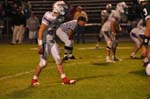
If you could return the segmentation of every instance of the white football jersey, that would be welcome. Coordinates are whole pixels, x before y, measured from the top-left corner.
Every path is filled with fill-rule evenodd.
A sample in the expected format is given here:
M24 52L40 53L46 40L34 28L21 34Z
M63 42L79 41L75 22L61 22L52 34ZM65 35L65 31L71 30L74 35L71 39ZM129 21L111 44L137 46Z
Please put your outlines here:
M43 34L43 42L46 42L48 40L53 40L54 38L53 34L54 36L54 32L49 32L48 28L49 28L56 19L57 17L53 15L53 12L48 11L43 15L42 20L42 24L48 25L47 26L47 27ZM46 35L49 34L51 35Z
M46 25L50 25L54 20L56 20L57 17L53 15L53 12L47 11L42 18L42 23Z
M62 31L67 32L69 28L70 29L73 30L74 32L74 30L77 25L77 20L71 20L73 21L66 22L60 25L60 29L61 27Z
M100 30L105 31L111 31L111 21L114 21L118 23L120 21L121 17L120 13L117 11L113 11L109 16L107 21L106 21L102 27L102 29Z

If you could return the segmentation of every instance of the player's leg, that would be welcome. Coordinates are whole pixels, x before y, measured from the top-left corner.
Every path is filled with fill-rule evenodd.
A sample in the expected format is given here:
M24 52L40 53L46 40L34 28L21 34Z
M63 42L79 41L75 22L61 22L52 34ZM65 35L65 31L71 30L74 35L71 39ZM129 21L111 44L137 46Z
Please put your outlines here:
M135 36L134 37L134 33L130 33L130 36L133 41L134 41L135 45L133 50L130 56L130 57L134 59L135 57L136 59L136 54L141 47L142 46L142 42Z
M67 34L64 32L59 28L58 28L56 32L57 35L60 39L62 41L65 43L64 52L64 60L67 60L69 58L74 59L73 50L73 40L70 40Z
M34 32L30 30L29 31L29 35L28 39L29 37L29 42L32 43L33 42Z
M36 66L34 74L32 80L31 84L34 86L39 85L38 78L40 74L40 73L42 70L47 64L48 50L48 46L45 44L43 44L43 53L44 54L40 53L40 61L38 65Z
M24 34L24 25L20 25L19 27L18 36L18 44L21 44L23 42Z
M113 38L112 36L112 60L114 61L118 61L121 60L116 57L116 51L118 44L118 39L115 35Z
M74 40L69 40L71 41L70 48L69 50L68 48L68 58L71 59L75 59L75 56L73 54L73 50Z
M76 80L72 80L68 79L64 71L62 64L62 60L60 56L60 52L59 51L58 46L55 42L50 45L48 46L51 46L51 52L52 56L54 59L57 65L57 69L59 73L62 80L62 83L65 84L72 84L76 82Z
M144 34L145 36L143 41L142 54L145 58L144 59L144 65L145 67L148 63L149 61L149 57L150 49L149 51L150 41L150 19L147 19L146 24L146 29ZM147 48L148 48L148 49L147 50Z
M112 62L110 57L112 46L112 42L111 37L109 32L103 32L103 35L107 44L106 49L106 62Z
M17 34L19 27L18 26L14 26L13 31L13 33L12 44L16 44L16 40Z
M97 38L96 48L99 48L99 44L102 38L102 32L100 32Z

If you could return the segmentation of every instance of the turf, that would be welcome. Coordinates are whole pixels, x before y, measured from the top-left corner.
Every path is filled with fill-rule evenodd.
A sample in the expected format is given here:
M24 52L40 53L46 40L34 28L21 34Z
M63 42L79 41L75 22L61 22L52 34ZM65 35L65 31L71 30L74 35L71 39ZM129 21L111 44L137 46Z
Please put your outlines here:
M11 46L13 45L4 44L0 45L0 76L0 99L146 99L150 94L150 82L149 78L145 74L144 69L142 66L142 60L138 59L134 60L129 58L131 51L132 51L133 43L125 43L121 42L117 51L117 56L124 60L116 63L105 63L105 43L100 44L100 49L95 49L95 43L85 44L75 44L74 52L77 59L73 60L66 61L64 64L65 71L69 78L73 78L78 80L75 85L60 85L60 78L56 69L55 63L51 57L49 57L49 63L47 67L43 70L39 78L40 86L36 87L31 87L30 84L34 69L37 64L39 60L37 52L37 45L24 44L22 45L17 45ZM63 55L63 47L61 44L61 51ZM140 54L137 55L140 57Z

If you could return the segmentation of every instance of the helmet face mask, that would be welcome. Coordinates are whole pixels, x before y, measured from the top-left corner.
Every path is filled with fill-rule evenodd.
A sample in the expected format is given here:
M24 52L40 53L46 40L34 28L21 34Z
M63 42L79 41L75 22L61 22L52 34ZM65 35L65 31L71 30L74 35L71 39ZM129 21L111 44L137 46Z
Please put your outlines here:
M106 6L106 10L110 12L112 9L112 5L111 4L107 4Z
M55 13L59 13L61 15L65 15L65 12L63 7L56 7L54 8L53 9L54 14Z
M138 0L136 1L140 4L148 2L150 0Z

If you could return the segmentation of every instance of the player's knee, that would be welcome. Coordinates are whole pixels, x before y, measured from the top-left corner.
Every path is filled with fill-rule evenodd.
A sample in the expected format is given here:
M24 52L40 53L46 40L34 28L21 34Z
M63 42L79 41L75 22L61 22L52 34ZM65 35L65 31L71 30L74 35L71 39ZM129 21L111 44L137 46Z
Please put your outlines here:
M141 48L141 44L137 44L137 47L138 49Z
M56 64L62 64L62 60L60 56L57 56L56 58L55 56L55 60Z
M107 47L112 48L112 41L108 40L110 41L107 41Z
M111 49L108 45L106 48L107 51L110 51Z
M42 67L46 67L47 63L48 62L44 59L41 59L39 65Z
M72 44L71 40L67 40L65 43L65 46L70 46L68 47L72 46Z
M116 48L118 45L118 41L116 39L112 44L112 48Z

